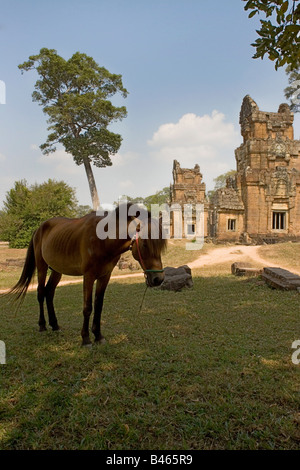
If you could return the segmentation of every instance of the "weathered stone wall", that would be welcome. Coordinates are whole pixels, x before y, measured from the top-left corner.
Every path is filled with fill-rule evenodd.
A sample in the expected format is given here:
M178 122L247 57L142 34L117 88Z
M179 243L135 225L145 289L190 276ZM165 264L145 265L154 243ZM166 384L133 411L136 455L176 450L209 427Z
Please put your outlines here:
M230 211L222 210L217 213L217 228L218 226L217 235L217 239L221 241L239 241L240 235L243 231L243 225L244 221L242 213L238 213L234 211ZM231 227L232 227L232 221L234 221L234 231Z

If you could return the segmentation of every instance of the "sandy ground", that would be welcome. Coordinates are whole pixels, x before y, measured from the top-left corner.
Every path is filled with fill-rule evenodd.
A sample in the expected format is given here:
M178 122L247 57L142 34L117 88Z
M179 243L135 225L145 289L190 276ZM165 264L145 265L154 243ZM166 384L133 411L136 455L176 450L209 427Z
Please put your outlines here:
M240 245L236 246L229 246L216 248L209 253L200 255L199 258L192 262L188 263L188 266L192 269L200 268L205 266L229 262L234 263L232 262L242 261L246 258L251 259L254 264L257 263L265 267L269 267L267 266L286 268L283 264L279 265L275 263L268 261L261 257L258 253L259 246L247 246ZM136 273L132 274L115 275L110 278L112 279L121 279L127 277L143 277L144 273ZM76 284L82 282L81 276L78 280L68 280L59 282L59 286L72 284ZM32 285L28 290L34 290L38 286ZM300 271L293 269L293 273L300 275ZM4 293L8 290L0 290L0 293ZM287 266L286 269L290 269Z
M242 261L246 257L251 259L254 263L262 264L265 267L279 267L284 268L283 264L279 265L263 258L258 254L258 250L261 246L245 246L239 245L237 246L223 247L217 248L210 253L201 256L196 260L188 264L191 269L198 268L209 265L226 262L235 262ZM293 270L296 274L300 274L300 272Z

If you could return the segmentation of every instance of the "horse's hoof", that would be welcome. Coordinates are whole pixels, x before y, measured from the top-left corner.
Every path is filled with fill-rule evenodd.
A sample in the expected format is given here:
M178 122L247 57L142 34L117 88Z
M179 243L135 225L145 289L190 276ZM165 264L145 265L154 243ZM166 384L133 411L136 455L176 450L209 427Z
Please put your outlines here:
M57 325L53 327L52 326L52 331L56 331L60 332L61 330L61 328Z
M85 343L83 344L82 342L82 347L90 349L92 348L92 343Z
M95 344L104 344L106 343L106 339L104 337L100 337L102 338L96 340L95 338Z
M39 328L39 332L42 332L47 331L47 330L46 326L40 326Z

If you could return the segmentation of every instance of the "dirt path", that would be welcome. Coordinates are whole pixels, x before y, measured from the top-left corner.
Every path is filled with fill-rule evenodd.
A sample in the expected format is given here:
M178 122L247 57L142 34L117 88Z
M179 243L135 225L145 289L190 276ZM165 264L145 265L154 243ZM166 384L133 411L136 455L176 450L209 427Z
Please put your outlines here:
M282 263L280 265L273 262L265 259L258 254L259 246L245 246L239 245L237 246L229 246L217 248L211 252L207 254L201 256L196 260L188 264L191 269L195 268L199 268L204 266L217 264L225 262L231 262L242 261L246 257L251 258L253 262L263 265L265 267L277 267L286 268ZM300 275L300 271L293 269L293 272ZM288 267L285 269L289 269Z

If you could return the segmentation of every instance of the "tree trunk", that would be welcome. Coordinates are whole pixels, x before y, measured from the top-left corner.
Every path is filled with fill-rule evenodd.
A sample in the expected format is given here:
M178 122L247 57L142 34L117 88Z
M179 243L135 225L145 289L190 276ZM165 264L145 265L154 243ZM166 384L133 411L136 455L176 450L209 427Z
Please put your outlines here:
M96 185L93 173L90 162L91 161L87 158L84 159L84 164L87 177L91 195L93 207L93 210L97 211L100 207L100 203Z

